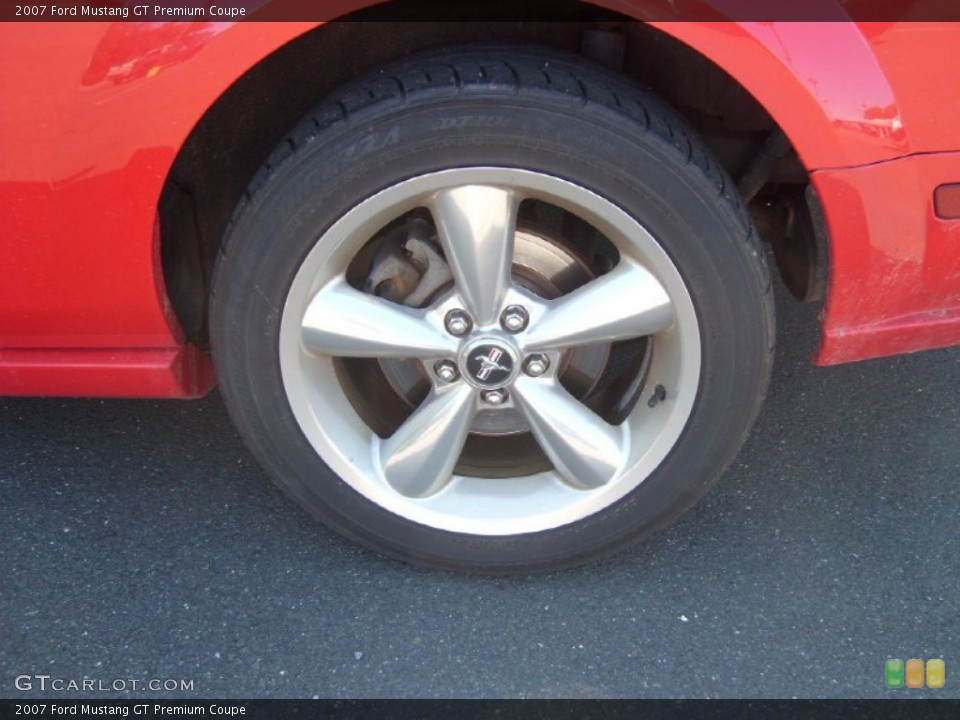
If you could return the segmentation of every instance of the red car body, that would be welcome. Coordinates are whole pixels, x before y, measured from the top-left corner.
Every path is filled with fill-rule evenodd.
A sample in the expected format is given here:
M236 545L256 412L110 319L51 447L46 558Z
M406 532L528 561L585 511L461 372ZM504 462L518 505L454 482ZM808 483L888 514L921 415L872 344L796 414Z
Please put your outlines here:
M304 33L325 31L318 23L86 23L10 23L0 27L0 198L0 394L168 397L194 397L209 391L215 382L209 355L188 343L168 298L161 264L158 201L179 151L213 104L243 75L271 53ZM960 344L960 219L937 216L933 195L939 186L960 182L960 27L945 23L729 22L653 24L726 70L762 105L791 141L820 199L829 237L828 286L816 363L826 365ZM611 9L644 19L643 3L623 1Z

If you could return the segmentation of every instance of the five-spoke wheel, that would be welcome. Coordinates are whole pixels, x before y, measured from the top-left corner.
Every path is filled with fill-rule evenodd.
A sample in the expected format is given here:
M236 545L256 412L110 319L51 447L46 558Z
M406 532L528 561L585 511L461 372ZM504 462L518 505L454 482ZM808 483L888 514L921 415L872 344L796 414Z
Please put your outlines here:
M318 239L293 281L283 318L280 342L284 384L298 421L319 454L354 488L393 513L439 528L487 535L532 532L579 520L618 500L644 480L673 446L692 408L700 373L699 329L692 302L673 263L647 230L612 204L580 186L542 173L499 168L461 168L412 178L384 190L356 206ZM555 298L539 296L516 258L515 239L524 230L529 202L571 216L610 243L617 262L602 274ZM426 219L415 227L434 241L452 276L425 307L413 308L352 286L348 274L358 255L372 257L390 234L382 231L421 208ZM376 398L351 401L352 396L378 391L379 384L353 384L336 371L336 358L366 358L386 362L416 359L429 389L406 419L383 438L365 424L361 413L343 422L357 404L370 405ZM629 383L638 388L629 411L615 423L564 386L562 376L576 348L597 348L607 360L614 345L643 339L642 361L634 363ZM508 423L530 432L549 463L549 470L493 477L456 471L470 433L497 437ZM658 385L666 389L666 400L653 406L636 400ZM538 239L556 249L570 242L562 236ZM591 381L606 373L608 362L600 362Z

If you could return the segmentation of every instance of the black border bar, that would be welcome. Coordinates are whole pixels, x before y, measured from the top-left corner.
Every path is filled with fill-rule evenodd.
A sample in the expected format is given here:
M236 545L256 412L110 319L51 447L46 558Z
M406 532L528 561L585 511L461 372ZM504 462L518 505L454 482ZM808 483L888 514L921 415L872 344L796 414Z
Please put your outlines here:
M737 720L805 720L810 717L843 720L954 720L960 716L960 700L578 700L192 700L28 700L0 700L0 718L97 718L118 717L152 719L157 718L188 718L262 720L321 718L325 720L543 720L617 720L674 719L719 720L729 718Z
M400 22L405 21L590 21L603 22L629 20L685 21L865 21L879 22L912 21L960 22L960 2L956 0L591 0L426 0L220 0L0 0L0 21L13 22L87 21L110 22L328 21L335 20Z

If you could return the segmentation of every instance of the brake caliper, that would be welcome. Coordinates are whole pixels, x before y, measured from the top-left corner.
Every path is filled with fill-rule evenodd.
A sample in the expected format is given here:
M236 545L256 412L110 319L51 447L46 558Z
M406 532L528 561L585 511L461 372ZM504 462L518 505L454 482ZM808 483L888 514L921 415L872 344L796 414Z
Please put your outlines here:
M364 286L366 292L412 307L424 307L435 298L439 291L452 282L452 275L446 260L436 247L436 235L430 223L421 218L414 218L396 228L382 238Z

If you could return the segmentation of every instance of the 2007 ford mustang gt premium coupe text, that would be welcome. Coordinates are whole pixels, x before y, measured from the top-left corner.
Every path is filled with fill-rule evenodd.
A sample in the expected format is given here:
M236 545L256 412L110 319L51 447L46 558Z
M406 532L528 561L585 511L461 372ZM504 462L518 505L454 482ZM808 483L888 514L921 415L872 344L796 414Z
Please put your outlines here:
M369 0L343 0L331 22L17 22L0 26L0 394L191 398L218 387L248 446L282 489L330 527L380 552L422 564L487 573L562 568L607 555L663 527L695 502L735 457L759 412L773 362L775 319L770 277L777 272L797 300L825 302L816 363L826 365L960 344L960 26L930 22L752 22L733 18L681 23L672 3L644 0L580 5L566 22L369 22ZM855 2L817 0L836 14Z

